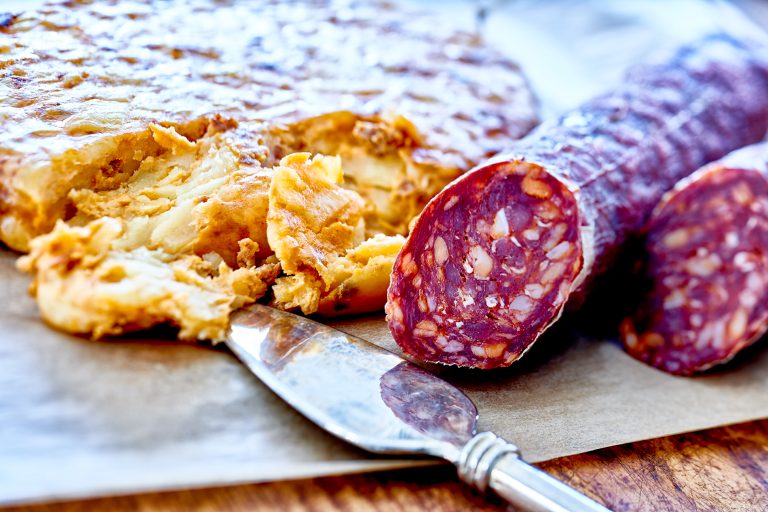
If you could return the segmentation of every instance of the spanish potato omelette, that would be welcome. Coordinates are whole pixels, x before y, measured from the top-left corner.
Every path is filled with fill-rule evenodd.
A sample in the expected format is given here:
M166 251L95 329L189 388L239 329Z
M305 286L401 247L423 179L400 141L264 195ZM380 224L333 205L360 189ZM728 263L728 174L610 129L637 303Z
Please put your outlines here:
M64 331L102 337L167 323L179 327L180 339L223 339L231 310L263 298L278 307L325 314L372 311L383 307L391 266L412 220L444 185L536 124L536 103L517 65L483 44L476 35L454 31L433 15L414 12L386 3L316 1L300 4L285 1L243 2L208 0L69 2L52 3L37 11L0 17L0 239L12 249L30 253L19 260L19 268L34 275L32 288L45 320Z

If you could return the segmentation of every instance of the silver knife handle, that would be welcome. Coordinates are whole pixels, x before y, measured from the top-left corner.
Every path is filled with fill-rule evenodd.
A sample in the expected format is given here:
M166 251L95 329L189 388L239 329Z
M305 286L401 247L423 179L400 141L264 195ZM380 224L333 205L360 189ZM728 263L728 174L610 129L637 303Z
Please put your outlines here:
M523 461L516 446L489 432L484 432L474 436L463 448L456 464L461 478L466 482L484 492L489 488L515 506L527 511L546 512L610 512L608 509L568 486Z

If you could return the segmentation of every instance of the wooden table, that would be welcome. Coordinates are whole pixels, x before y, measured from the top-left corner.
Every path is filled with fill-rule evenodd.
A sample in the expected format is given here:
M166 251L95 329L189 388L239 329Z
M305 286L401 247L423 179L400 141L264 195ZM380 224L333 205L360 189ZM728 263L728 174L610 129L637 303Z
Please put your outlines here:
M553 460L538 466L616 511L768 511L768 420L764 420L604 449L590 453ZM163 510L198 511L246 511L256 510L305 511L434 511L503 510L507 507L497 499L473 492L459 481L451 467L433 467L403 471L185 491L99 499L14 509L20 512L79 512L95 510L138 511Z

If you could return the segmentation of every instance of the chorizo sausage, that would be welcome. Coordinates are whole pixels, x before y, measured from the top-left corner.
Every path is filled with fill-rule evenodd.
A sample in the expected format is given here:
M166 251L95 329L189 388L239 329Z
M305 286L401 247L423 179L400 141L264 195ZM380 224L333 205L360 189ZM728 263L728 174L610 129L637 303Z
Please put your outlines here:
M678 50L670 59L632 70L617 90L594 99L553 122L545 124L504 152L457 179L430 201L416 222L394 265L388 292L387 319L394 338L404 351L420 360L471 367L488 368L507 366L519 358L560 315L567 303L574 303L593 278L611 265L621 244L640 229L664 192L701 166L737 148L761 140L768 125L768 66L760 46L717 33Z
M727 361L764 334L768 328L768 143L761 143L737 151L682 180L662 198L649 219L646 246L645 276L651 286L639 309L621 324L621 336L627 351L634 357L667 372L688 375Z

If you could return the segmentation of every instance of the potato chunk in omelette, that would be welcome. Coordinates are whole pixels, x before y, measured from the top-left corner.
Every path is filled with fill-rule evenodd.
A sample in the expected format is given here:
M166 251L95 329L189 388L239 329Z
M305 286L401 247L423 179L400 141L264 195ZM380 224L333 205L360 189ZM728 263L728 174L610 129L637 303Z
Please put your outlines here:
M380 233L365 241L365 226L363 218L365 203L358 193L339 187L343 177L340 158L317 156L311 159L307 153L292 155L283 159L274 174L270 190L269 213L267 219L267 232L269 241L287 277L278 278L273 289L276 303L285 308L299 308L305 313L320 312L324 314L368 312L379 309L385 300L385 294L394 258L405 240L401 235L385 236Z

